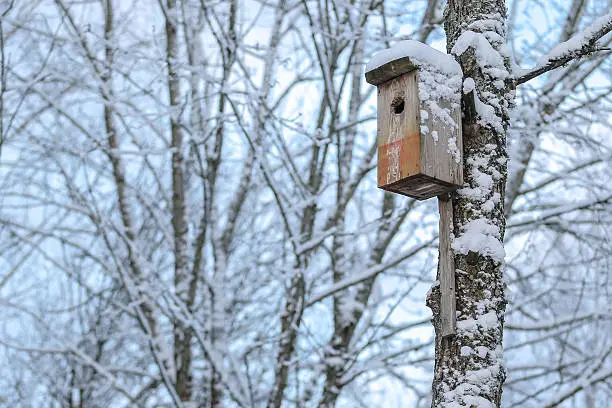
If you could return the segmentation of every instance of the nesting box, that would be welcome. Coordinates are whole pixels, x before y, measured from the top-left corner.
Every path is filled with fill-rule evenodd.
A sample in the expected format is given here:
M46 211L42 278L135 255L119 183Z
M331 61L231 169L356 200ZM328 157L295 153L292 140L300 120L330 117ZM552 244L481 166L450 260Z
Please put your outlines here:
M461 80L460 67L458 77L447 65L459 66L454 60L437 67L433 64L451 57L436 50L421 49L428 46L419 43L417 57L424 54L427 60L406 56L392 60L366 72L366 82L377 86L378 96L377 102L378 188L422 200L437 196L456 189L463 184L461 118L460 114Z

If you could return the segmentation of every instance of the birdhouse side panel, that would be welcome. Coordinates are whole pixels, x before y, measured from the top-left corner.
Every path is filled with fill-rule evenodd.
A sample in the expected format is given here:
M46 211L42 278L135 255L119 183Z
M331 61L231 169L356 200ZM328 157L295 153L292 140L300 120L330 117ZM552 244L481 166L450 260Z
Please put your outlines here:
M463 150L462 139L461 116L460 106L453 106L447 101L437 101L436 105L423 104L421 109L425 111L427 119L423 120L424 126L421 136L421 173L433 178L452 185L461 186L463 182L462 161ZM441 107L444 111L445 117L441 117Z
M378 150L378 186L383 187L411 176L417 175L420 171L420 149L421 139L419 129L419 106L417 76L417 72L413 71L395 78L378 86L378 132L377 136Z

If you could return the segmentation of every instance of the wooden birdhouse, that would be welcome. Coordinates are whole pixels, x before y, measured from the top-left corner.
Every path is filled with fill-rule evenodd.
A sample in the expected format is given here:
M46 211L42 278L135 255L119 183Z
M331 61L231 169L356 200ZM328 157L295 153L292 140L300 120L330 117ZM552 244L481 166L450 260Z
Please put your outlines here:
M366 82L377 86L378 96L377 102L378 188L422 200L441 195L456 189L463 185L461 116L460 107L462 77L460 67L453 58L417 41L404 41L396 47L375 55L366 68Z

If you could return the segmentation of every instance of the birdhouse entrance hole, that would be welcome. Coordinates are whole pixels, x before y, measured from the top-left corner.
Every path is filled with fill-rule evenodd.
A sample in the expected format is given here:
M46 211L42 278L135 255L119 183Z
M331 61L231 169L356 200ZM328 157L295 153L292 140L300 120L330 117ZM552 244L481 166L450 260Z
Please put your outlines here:
M395 114L399 114L403 112L404 111L405 103L403 97L400 96L396 96L393 100L391 104L392 109Z

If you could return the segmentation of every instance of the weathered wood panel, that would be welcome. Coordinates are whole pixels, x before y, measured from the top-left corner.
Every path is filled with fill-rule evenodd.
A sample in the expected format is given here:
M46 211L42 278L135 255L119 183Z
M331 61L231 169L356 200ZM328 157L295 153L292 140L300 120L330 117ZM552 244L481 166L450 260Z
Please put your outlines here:
M378 186L381 187L420 173L420 135L418 123L419 102L418 95L417 72L413 71L378 86Z
M462 140L461 117L460 107L457 107L451 111L451 116L455 123L455 126L451 126L443 120L436 117L435 113L425 103L420 107L428 113L427 120L423 122L429 131L421 135L421 173L442 181L459 186L463 184L462 159L463 151ZM450 104L442 101L437 102L442 108L450 108Z
M417 67L410 61L409 57L403 57L385 64L371 71L365 73L366 81L373 85L380 85L406 73L417 70Z
M442 337L454 335L456 331L456 305L455 282L455 267L453 254L450 240L453 218L453 212L452 201L449 194L446 193L438 197L439 215L440 215L439 226L439 254L440 252L439 267L440 293L441 294L440 305L441 333Z

